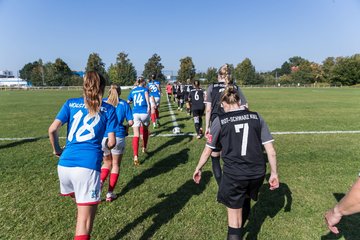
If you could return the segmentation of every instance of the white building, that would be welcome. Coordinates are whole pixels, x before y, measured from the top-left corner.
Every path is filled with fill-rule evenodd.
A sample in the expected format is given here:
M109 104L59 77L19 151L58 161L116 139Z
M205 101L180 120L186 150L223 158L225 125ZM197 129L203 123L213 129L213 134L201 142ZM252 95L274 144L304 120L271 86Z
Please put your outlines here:
M12 71L4 70L6 71L0 71L0 87L29 87L30 85L27 81L20 78L15 77Z

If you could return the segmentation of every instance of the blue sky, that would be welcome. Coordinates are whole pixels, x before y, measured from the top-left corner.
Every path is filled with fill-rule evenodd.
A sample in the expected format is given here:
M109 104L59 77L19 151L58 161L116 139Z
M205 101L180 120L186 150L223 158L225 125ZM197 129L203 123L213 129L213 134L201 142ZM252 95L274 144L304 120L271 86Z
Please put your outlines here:
M73 70L84 70L90 52L98 53L107 67L114 63L118 53L123 51L129 54L130 59L138 71L142 71L147 60L155 53L161 56L165 70L178 71L181 57L191 56L198 71L205 71L209 67L218 67L225 63L237 64L249 57L257 71L273 70L291 57L298 56L320 63L328 56L349 56L360 52L360 0L196 0L69 0L0 0L0 70L9 70L18 71L27 63L41 58L44 62L53 61L60 56Z

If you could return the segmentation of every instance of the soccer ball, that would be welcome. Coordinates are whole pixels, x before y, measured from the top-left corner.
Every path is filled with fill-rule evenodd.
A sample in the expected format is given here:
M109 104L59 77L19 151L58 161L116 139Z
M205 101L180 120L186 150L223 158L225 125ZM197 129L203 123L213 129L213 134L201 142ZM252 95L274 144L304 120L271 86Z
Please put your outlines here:
M172 131L173 131L174 134L179 134L181 132L179 127L174 127Z

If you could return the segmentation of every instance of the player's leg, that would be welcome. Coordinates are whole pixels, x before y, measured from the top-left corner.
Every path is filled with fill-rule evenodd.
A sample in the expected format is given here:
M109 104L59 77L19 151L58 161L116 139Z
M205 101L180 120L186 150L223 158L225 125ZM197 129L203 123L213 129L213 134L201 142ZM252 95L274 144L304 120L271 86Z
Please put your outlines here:
M155 100L153 96L150 97L151 113L151 122L153 123L153 127L155 128L157 127L156 124L156 105Z
M76 201L77 205L77 219L75 235L75 239L90 239L90 235L92 230L96 212L97 208L97 204L101 203L100 194L100 172L96 171L96 170L78 167L74 167L71 171L71 180L75 190Z
M237 209L227 208L228 220L228 228L227 239L230 240L241 240L242 238L242 230L241 226L242 224L242 209Z
M141 121L142 119L143 135L143 145L142 152L145 153L147 152L147 148L149 136L149 132L148 127L150 124L150 120L148 115L143 113Z
M112 160L111 152L108 148L106 144L107 137L105 138L103 138L102 142L103 160L103 164L101 168L101 172L100 176L101 188L106 179L110 172Z
M134 123L132 127L133 127L133 134L134 134L132 143L133 151L133 155L134 165L139 165L138 157L139 139L140 134L139 129L141 125L141 123L140 114L134 114Z
M77 219L75 236L75 240L82 239L80 240L90 239L90 235L92 230L96 212L97 208L97 204L93 205L83 206L77 206Z
M159 126L160 126L159 118L160 118L159 114L160 104L160 97L156 97L155 100L156 107L155 111L156 115L156 125Z

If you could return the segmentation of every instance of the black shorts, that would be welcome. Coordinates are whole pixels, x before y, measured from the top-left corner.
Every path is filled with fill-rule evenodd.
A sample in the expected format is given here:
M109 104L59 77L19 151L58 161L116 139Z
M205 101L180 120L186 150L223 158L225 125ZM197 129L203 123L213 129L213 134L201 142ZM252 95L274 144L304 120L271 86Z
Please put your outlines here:
M263 183L265 176L256 179L246 180L238 180L236 176L230 174L224 173L221 180L217 197L218 202L222 203L227 207L233 209L237 209L242 208L244 201L247 196L257 202L258 194L259 190Z
M194 117L198 116L202 117L204 114L204 109L197 109L192 111Z

